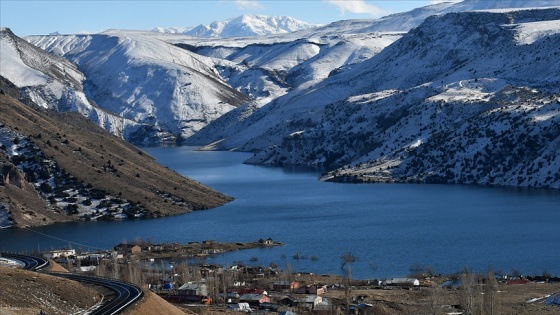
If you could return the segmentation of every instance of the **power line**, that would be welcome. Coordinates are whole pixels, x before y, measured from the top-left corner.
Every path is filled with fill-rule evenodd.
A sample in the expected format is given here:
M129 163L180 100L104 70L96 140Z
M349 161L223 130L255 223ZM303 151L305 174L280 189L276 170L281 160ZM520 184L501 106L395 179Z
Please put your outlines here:
M101 248L84 244L79 243L75 242L65 239L60 238L55 236L50 235L40 232L36 231L26 227L24 227L22 228L40 235L54 239L61 241L63 241L71 244L89 248L91 248L103 251L108 251L108 249Z

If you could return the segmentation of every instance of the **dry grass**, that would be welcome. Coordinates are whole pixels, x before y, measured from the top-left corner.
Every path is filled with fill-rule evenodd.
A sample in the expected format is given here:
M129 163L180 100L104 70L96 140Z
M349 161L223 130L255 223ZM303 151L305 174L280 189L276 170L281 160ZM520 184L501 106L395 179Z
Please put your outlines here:
M24 270L4 267L0 267L0 306L1 314L38 314L41 309L49 314L69 314L88 309L97 303L101 298L100 294L95 290L83 286L77 282L66 279Z
M68 173L79 181L93 186L110 194L130 201L144 208L149 216L154 217L179 214L201 209L205 209L220 206L232 199L203 185L187 178L157 163L154 158L130 144L108 133L79 114L75 113L53 113L39 112L7 95L0 95L0 122L24 135L38 146L46 156L55 160ZM16 196L19 204L12 203L12 208L17 211L26 210L43 213L36 199L33 204L22 204L29 198ZM45 215L46 219L30 220L25 224L34 225L62 221L71 217L62 218ZM1 194L9 202L15 192L2 188ZM103 166L111 163L115 170L107 171ZM20 219L14 212L14 217Z
M88 287L74 281L19 269L0 267L0 314L15 315L37 314L42 310L49 314L73 314L81 310L87 310L97 303L101 297L94 287ZM129 308L124 314L145 315L159 314L180 315L188 314L153 293L146 291L144 298ZM56 271L65 270L55 263L51 270Z
M396 289L394 290L352 290L350 294L354 297L360 296L365 297L364 302L383 308L387 314L442 314L450 310L447 305L459 305L459 290L445 289L439 289L435 292L433 288L423 288L419 290ZM556 306L546 305L542 302L530 303L526 303L527 299L534 297L541 297L560 292L560 284L529 283L522 285L512 285L500 284L497 289L496 300L496 314L511 315L555 315L560 314L560 306ZM342 290L331 290L323 296L340 301L345 301L345 292Z

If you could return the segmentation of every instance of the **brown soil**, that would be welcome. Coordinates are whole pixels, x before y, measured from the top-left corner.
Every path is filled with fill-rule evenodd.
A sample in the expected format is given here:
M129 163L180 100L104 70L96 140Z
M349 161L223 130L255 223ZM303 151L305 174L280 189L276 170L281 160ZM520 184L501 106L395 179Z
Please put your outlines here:
M63 267L59 264L51 260L49 262L49 271L54 272L70 272L65 268Z
M25 136L36 144L46 156L52 158L71 176L82 182L115 196L128 200L145 210L149 217L173 215L220 206L233 199L185 177L157 163L154 158L132 145L100 128L77 113L49 113L36 110L19 102L15 99L7 95L0 94L0 123L7 126ZM22 188L8 184L0 187L0 200L9 204L12 215L19 226L34 226L77 219L73 216L52 213L48 208L48 203L40 198L34 188L27 184ZM4 153L0 152L0 164L9 166ZM111 165L110 170L103 166Z
M4 267L0 267L0 314L37 314L42 310L49 314L69 314L88 309L97 303L101 298L100 294L95 290L86 287L74 281L29 271Z
M150 291L145 291L144 298L136 305L127 309L123 314L128 315L151 315L155 314L176 315L181 315L190 314L181 310L177 307L169 303Z

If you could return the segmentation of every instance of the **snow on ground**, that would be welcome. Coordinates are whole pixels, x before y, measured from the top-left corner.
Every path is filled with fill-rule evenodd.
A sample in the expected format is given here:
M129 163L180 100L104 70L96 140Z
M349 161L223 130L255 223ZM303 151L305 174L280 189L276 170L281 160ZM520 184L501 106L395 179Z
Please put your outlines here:
M128 218L127 211L131 209L131 204L126 200L121 199L114 196L102 194L96 197L86 188L84 184L72 186L76 188L65 189L61 191L60 187L65 186L68 178L64 171L53 161L45 157L37 146L22 135L6 127L0 127L0 146L7 154L11 158L18 156L23 157L15 163L16 167L25 173L28 170L48 170L48 178L38 178L35 182L31 182L39 193L45 200L49 200L50 204L54 211L64 211L69 214L73 214L83 219L94 220L108 216L118 219ZM9 227L11 223L7 205L0 203L0 228ZM132 216L141 217L142 212L135 212ZM29 159L28 156L35 156L40 157L37 159ZM45 186L51 187L45 190Z
M560 20L555 20L551 21L544 21L525 23L519 24L516 29L517 31L516 38L519 44L526 45L532 44L538 40L544 38L549 37L553 35L560 34Z
M470 79L458 81L444 86L444 92L429 98L428 101L442 101L446 102L461 101L489 101L496 93L504 88L507 84L504 80L487 78L479 78L475 79Z
M11 80L17 87L21 88L26 86L43 85L47 83L48 76L41 72L30 67L24 63L19 52L11 40L3 38L0 43L0 50L2 54L2 58L0 60L0 75Z

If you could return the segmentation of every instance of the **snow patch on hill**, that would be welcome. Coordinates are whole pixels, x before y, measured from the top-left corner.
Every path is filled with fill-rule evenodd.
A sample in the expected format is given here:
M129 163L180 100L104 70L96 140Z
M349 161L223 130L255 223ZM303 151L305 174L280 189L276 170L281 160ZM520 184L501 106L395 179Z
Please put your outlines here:
M12 78L12 82L17 86L21 88L28 85L42 85L47 83L48 76L41 72L30 67L23 62L20 53L17 49L13 40L5 34L5 30L2 34L2 40L0 43L0 49L2 52L2 56L0 63L1 75L7 78Z
M530 45L539 40L545 38L553 36L551 35L556 35L560 33L560 27L559 29L560 20L552 20L554 21L531 22L518 25L517 30L516 38L519 44Z

